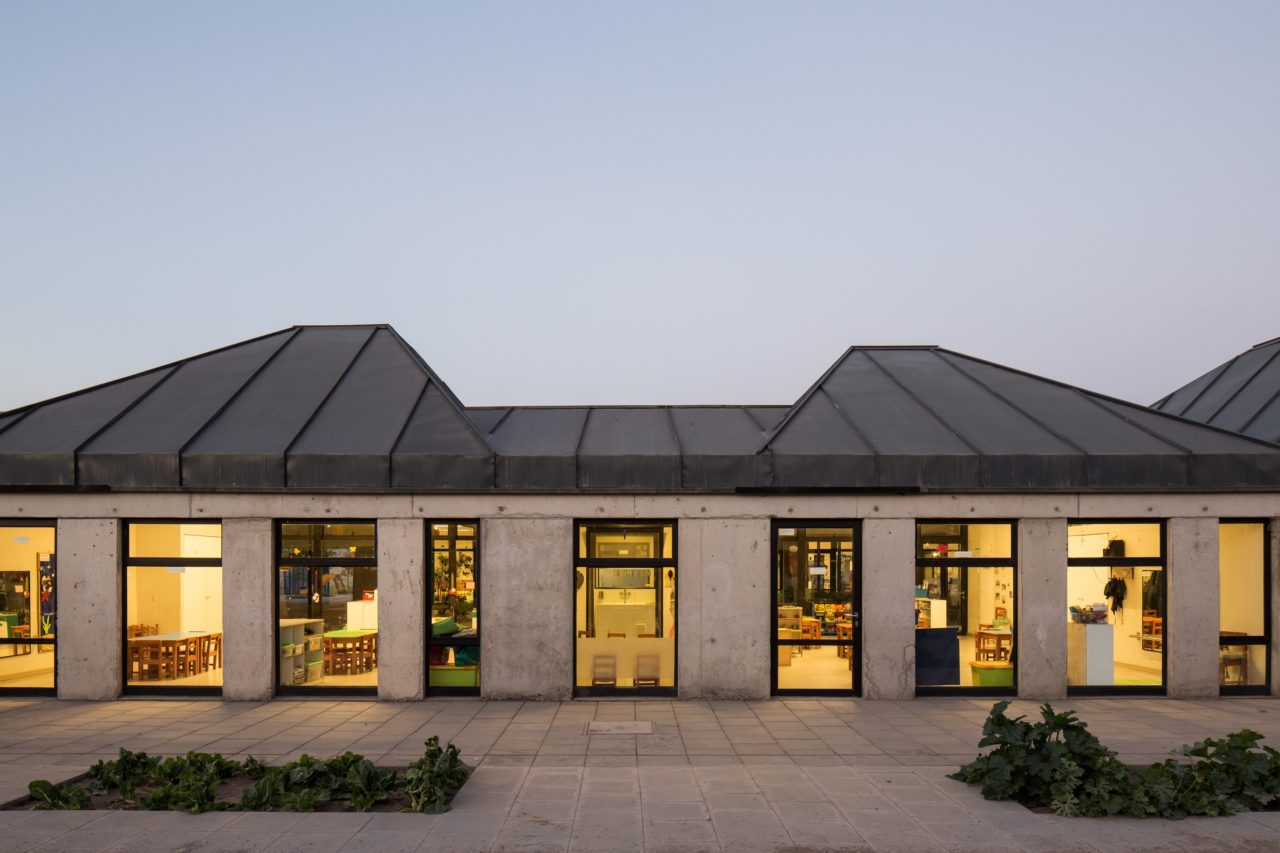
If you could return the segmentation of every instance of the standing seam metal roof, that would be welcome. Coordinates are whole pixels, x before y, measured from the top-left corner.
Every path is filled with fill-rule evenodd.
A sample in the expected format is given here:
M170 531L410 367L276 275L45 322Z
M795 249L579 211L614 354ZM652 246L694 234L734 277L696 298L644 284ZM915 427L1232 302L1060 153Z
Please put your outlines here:
M1204 423L1268 442L1280 443L1280 337L1258 344L1168 395L1153 405L1154 409Z
M0 488L100 488L149 491L727 492L785 489L1007 491L1276 489L1280 484L1280 448L934 346L849 348L792 406L467 407L390 326L297 326L0 415ZM1229 414L1256 396L1225 367L1168 398ZM1280 370L1280 343L1245 363L1254 381Z

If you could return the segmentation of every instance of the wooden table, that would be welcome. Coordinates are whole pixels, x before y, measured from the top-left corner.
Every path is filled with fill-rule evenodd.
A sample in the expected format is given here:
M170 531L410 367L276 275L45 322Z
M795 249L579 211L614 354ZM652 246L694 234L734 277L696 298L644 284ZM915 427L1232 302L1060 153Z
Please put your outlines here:
M1012 633L1011 629L983 628L975 631L975 661L1009 661L1012 649Z
M202 674L211 668L221 668L221 632L198 632L192 631L150 635L127 639L129 680L168 680Z
M354 674L370 672L377 668L377 631L370 629L342 629L323 633L325 674Z

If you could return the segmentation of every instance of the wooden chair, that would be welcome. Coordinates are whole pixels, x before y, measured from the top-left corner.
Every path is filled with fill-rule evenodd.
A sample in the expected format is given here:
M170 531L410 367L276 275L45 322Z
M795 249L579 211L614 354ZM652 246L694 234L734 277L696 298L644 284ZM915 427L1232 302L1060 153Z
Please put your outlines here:
M644 638L655 639L658 637L657 633L639 633L637 638Z
M138 677L140 681L161 680L169 680L175 677L176 665L172 644L148 643L138 644Z
M853 627L851 623L839 622L836 625L837 640L843 643L851 643L853 639ZM851 657L851 647L848 645L841 645L837 647L837 652L839 657Z
M626 632L607 632L607 638L626 638Z
M207 668L218 669L222 668L222 647L223 635L220 633L214 633L208 639L208 643L205 660Z
M594 655L592 663L592 676L591 685L616 687L617 683L616 674L616 655Z
M650 686L655 687L659 686L660 670L660 660L658 655L652 654L637 655L634 682L634 687Z
M579 630L577 633L578 638L594 638L594 632L591 630Z

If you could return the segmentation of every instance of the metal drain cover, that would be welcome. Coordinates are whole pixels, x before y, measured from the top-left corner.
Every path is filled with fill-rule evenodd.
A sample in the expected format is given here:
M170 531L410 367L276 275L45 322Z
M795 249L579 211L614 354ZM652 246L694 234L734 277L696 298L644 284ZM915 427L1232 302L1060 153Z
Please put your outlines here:
M588 735L630 735L655 734L656 728L654 721L593 721L587 723L586 731Z

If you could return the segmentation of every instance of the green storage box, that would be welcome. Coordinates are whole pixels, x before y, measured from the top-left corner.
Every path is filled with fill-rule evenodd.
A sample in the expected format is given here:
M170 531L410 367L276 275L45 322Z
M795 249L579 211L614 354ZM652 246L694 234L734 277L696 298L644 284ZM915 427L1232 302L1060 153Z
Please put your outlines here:
M1013 687L1013 664L1006 662L982 661L970 661L973 687Z
M446 687L478 687L479 666L432 666L429 671L429 686Z

